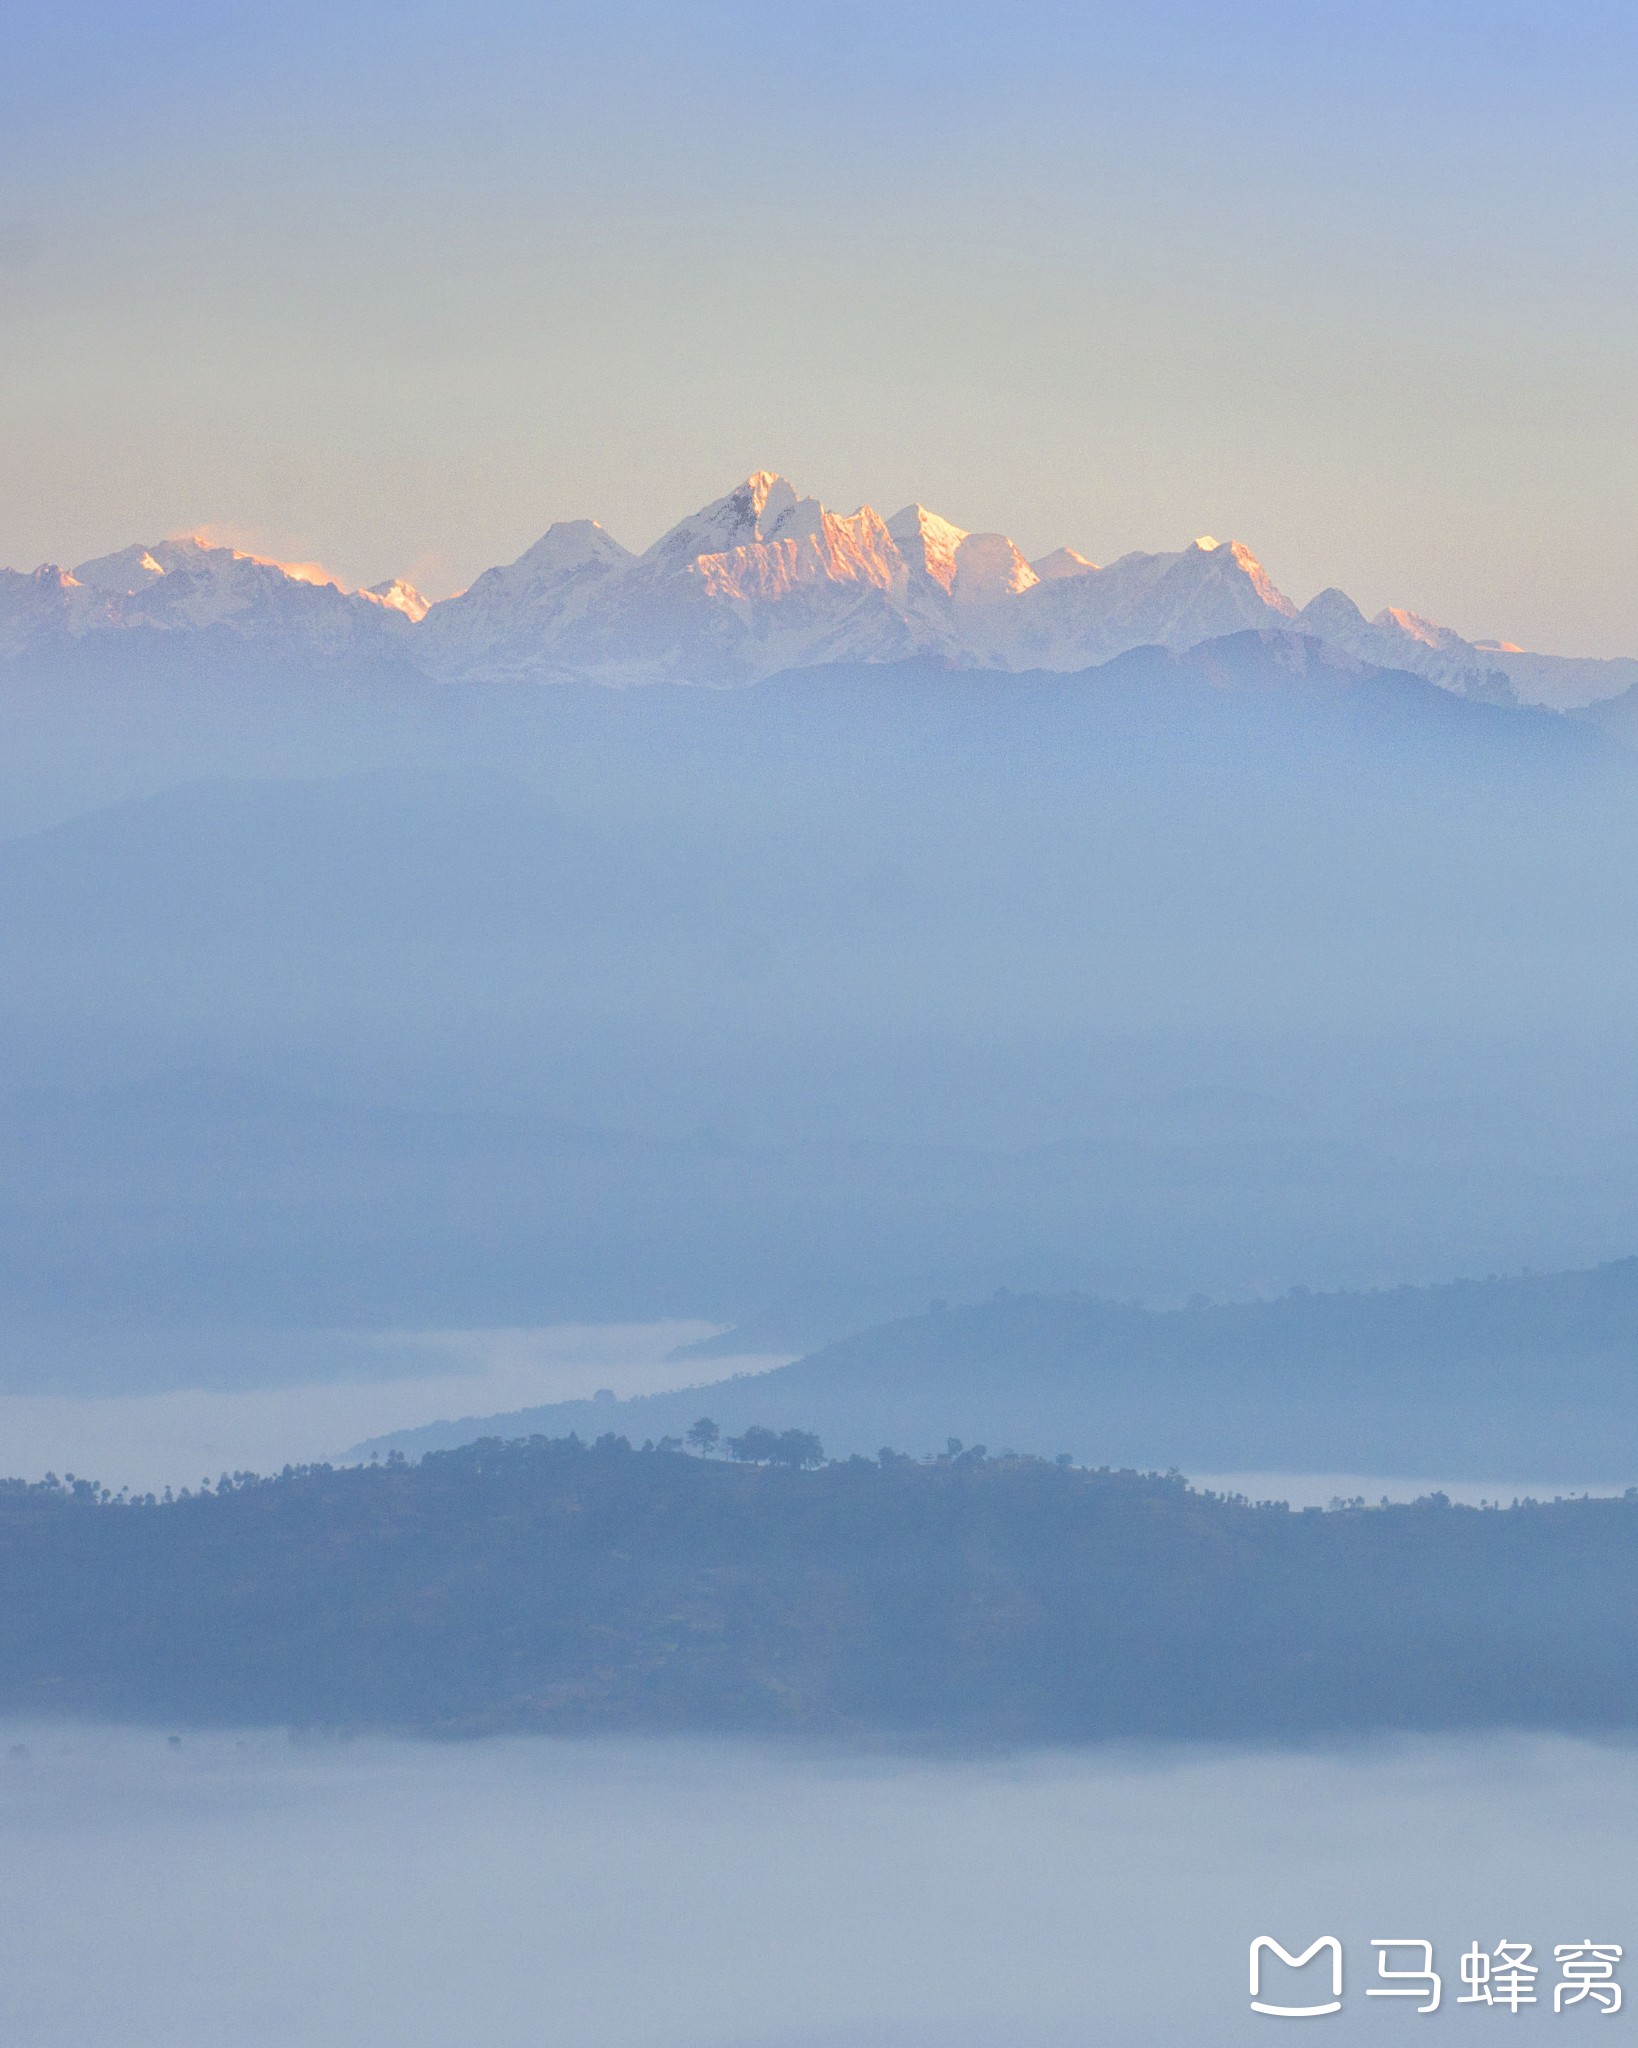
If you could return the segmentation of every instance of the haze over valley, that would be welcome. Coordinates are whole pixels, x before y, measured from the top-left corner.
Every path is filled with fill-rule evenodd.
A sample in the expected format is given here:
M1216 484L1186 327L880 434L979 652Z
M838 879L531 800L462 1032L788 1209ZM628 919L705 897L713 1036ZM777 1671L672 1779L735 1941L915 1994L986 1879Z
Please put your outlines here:
M402 1374L406 1334L681 1319L734 1331L731 1350L784 1358L887 1320L1008 1290L1172 1305L1598 1266L1638 1245L1638 1105L1627 1053L1638 836L1620 699L1591 716L1505 702L1511 691L1374 664L1313 634L1239 551L1197 548L1116 578L1134 596L1119 630L1172 637L1069 672L981 665L970 642L902 659L833 661L745 680L804 633L907 617L960 625L966 541L921 520L914 578L890 523L864 523L887 583L807 569L847 536L764 474L635 562L615 553L589 581L541 566L473 586L540 651L565 618L630 652L665 619L685 682L622 689L537 671L437 676L387 647L433 646L436 619L221 551L137 552L58 585L50 627L15 643L0 696L0 1039L7 1075L0 1141L0 1386L18 1398L246 1390ZM1234 1449L1091 1426L1043 1441L1026 1405L1017 1448L1243 1468ZM382 1433L320 1403L312 1456ZM1008 1430L928 1410L906 1443ZM1519 1477L1602 1480L1569 1446ZM993 602L1103 584L1074 564ZM537 1405L475 1393L449 1419ZM1430 1478L1505 1478L1455 1459ZM1315 1470L1358 1467L1316 1443Z

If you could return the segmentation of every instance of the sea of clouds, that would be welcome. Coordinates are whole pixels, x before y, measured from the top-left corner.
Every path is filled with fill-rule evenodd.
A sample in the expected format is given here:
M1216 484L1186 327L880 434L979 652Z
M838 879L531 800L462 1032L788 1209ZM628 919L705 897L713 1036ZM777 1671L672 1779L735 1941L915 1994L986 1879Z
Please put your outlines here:
M977 1758L836 1754L735 1744L522 1740L443 1745L59 1726L0 1730L0 2039L34 2048L117 2042L124 2048L457 2048L730 2048L1055 2048L1067 2043L1247 2042L1287 2026L1248 2011L1247 1947L1262 1932L1292 1948L1334 1932L1347 1954L1344 2012L1325 2026L1446 2038L1601 2030L1596 2010L1461 2008L1458 1957L1473 1941L1529 1940L1548 1984L1557 1941L1635 1942L1638 1751L1557 1739L1416 1740L1298 1753L1162 1748ZM1440 2011L1419 2018L1404 2001L1366 1999L1375 1937L1433 1939L1446 1986Z

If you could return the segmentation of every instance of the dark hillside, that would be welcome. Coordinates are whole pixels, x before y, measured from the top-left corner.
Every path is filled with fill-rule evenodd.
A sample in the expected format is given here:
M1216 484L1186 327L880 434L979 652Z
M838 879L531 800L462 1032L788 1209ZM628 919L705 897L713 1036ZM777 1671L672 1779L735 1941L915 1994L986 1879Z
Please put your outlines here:
M1268 1735L1394 1727L1623 1727L1638 1721L1638 1498L1473 1511L1432 1500L1409 1508L1297 1513L1195 1494L1175 1480L966 1453L923 1464L885 1454L809 1470L721 1463L604 1440L482 1443L414 1465L290 1471L159 1504L112 1501L87 1485L7 1486L0 1494L0 1705L13 1712L102 1714L195 1722L365 1724L447 1729L777 1729L963 1740L1058 1741L1113 1735Z

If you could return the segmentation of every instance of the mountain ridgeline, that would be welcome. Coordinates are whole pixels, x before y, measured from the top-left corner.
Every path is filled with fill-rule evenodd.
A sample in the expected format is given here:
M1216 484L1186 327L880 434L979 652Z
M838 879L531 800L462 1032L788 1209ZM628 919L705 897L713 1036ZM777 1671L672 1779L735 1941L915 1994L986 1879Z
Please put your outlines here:
M1367 619L1341 589L1326 589L1299 610L1243 544L1203 536L1177 552L1134 552L1103 567L1064 546L1030 564L1005 534L971 532L915 503L884 520L870 505L844 516L761 470L633 555L592 519L557 522L514 563L485 570L467 590L433 603L401 578L350 591L316 564L284 565L193 536L134 545L67 570L0 571L0 661L29 667L118 645L123 658L181 669L248 649L285 668L408 669L443 680L745 683L794 666L932 658L957 667L1074 671L1147 644L1179 651L1241 630L1292 630L1370 664L1410 671L1482 701L1581 704L1616 696L1638 682L1638 663L1535 655L1502 643L1476 643L1399 607Z

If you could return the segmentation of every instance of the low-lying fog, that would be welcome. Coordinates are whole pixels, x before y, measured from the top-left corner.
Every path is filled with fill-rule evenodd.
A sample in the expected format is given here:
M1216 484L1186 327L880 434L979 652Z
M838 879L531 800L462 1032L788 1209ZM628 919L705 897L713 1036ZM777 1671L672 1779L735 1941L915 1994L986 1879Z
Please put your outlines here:
M1431 1938L1445 1982L1435 2033L1594 2026L1590 2002L1552 2017L1550 1988L1519 2016L1458 2002L1462 1950L1528 1940L1550 1987L1555 1942L1618 1942L1634 1950L1638 1750L1549 1739L1445 1740L1302 1754L1153 1750L975 1760L836 1757L745 1746L527 1740L444 1746L195 1734L35 1726L0 1730L0 2039L22 2048L319 2048L556 2048L797 2043L856 2047L1248 2041L1280 2024L1247 2011L1247 1943L1265 1932L1292 1948L1335 1933L1346 1947L1344 2029L1409 2028L1412 2001L1366 2000L1375 1937Z
M361 1440L450 1418L499 1414L568 1399L591 1399L601 1388L624 1398L784 1364L783 1353L698 1361L672 1352L714 1332L711 1323L677 1320L657 1323L556 1325L537 1328L261 1335L256 1349L250 1333L117 1333L101 1339L88 1367L127 1366L132 1358L176 1377L155 1392L0 1392L0 1477L40 1478L52 1470L138 1491L191 1486L225 1471L278 1472L285 1464L336 1459ZM220 1349L249 1354L262 1383L239 1389L212 1383L207 1372ZM89 1364L76 1354L62 1368L69 1385Z

